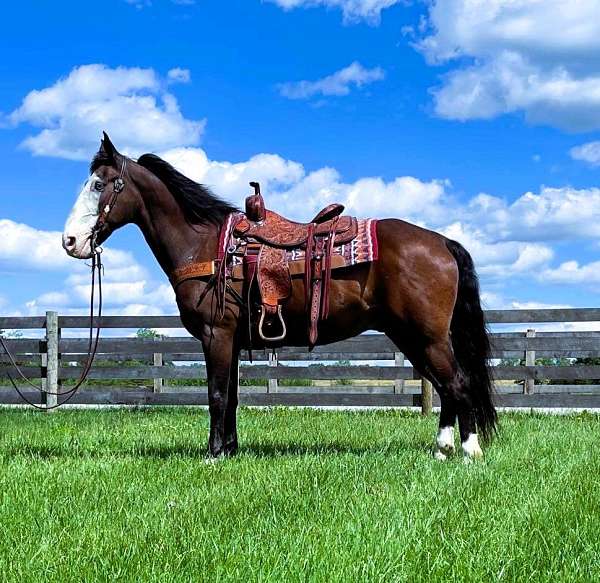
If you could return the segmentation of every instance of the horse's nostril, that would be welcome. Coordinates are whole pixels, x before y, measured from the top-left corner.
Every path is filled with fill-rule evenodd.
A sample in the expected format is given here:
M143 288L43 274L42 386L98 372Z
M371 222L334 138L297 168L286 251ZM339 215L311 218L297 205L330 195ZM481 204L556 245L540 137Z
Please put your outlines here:
M76 243L76 238L71 236L67 237L66 236L65 244L68 249L69 247L69 249L74 247Z

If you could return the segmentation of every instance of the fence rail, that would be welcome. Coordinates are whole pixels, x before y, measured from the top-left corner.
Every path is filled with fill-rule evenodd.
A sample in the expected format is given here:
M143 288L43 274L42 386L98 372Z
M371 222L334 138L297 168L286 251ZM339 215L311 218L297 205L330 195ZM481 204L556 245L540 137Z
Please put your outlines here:
M240 401L252 405L335 405L420 406L425 412L438 403L429 383L420 377L388 338L380 334L364 334L358 337L315 348L312 352L296 347L278 349L276 356L269 352L254 352L254 363L247 362L248 355L243 352L240 368ZM527 331L497 331L492 334L492 353L497 405L509 407L600 407L600 308L487 311L488 324L527 324ZM206 389L198 384L207 378L199 341L188 336L152 338L136 338L130 331L137 328L178 329L183 327L178 316L103 316L101 326L109 334L100 340L97 359L88 384L71 402L85 404L207 404ZM45 316L25 317L0 317L0 330L19 330L28 337L7 337L7 344L22 364L25 375L31 379L40 379L52 392L66 388L79 376L86 357L87 338L65 337L65 332L87 328L90 320L83 316L63 316L48 311ZM589 331L548 330L547 324L575 324L597 322L597 328ZM19 403L21 398L5 385L0 388L0 403ZM10 369L7 357L0 354L0 379L7 379ZM28 397L40 403L40 395L25 389ZM514 365L498 364L499 359L516 359ZM56 396L48 395L47 405L55 403ZM531 328L535 324L545 324L542 331ZM125 331L118 337L118 329Z

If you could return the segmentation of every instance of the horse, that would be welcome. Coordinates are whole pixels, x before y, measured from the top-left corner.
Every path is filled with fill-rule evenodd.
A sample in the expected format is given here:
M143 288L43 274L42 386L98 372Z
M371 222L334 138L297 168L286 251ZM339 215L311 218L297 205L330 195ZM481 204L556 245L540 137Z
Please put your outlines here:
M455 452L454 428L457 420L464 459L480 458L483 454L479 440L488 441L496 431L497 417L492 398L492 380L488 366L490 343L480 299L478 279L471 256L462 245L435 232L398 219L386 218L377 221L378 259L332 271L330 285L328 318L319 322L317 344L329 344L372 330L385 333L421 375L430 381L440 396L441 407L439 427L433 448L434 457L442 461ZM70 256L86 260L116 230L129 223L137 225L167 277L193 260L212 261L217 255L217 242L222 224L237 208L214 194L208 187L194 182L155 154L144 154L135 161L119 153L105 132L98 151L91 162L89 175L64 226L63 247ZM309 345L305 307L304 281L295 278L283 311L290 330L284 340L267 345L259 339L251 338L240 303L228 294L222 314L215 318L215 299L206 277L199 277L181 282L174 291L183 326L202 343L206 363L210 425L208 457L228 456L237 452L238 363L240 350Z

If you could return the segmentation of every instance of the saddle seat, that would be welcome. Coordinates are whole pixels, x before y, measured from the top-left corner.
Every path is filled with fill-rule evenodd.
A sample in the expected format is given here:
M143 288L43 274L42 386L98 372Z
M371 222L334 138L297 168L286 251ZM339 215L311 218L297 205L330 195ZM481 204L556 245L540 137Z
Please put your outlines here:
M259 182L250 182L256 193L246 198L245 207L245 218L238 222L235 229L236 235L246 238L251 238L269 245L288 248L298 248L304 246L310 237L334 234L341 245L349 235L352 240L351 229L353 225L353 217L339 217L344 209L343 205L336 203L331 204L323 209L308 223L299 223L286 218L281 215L265 208L264 200L261 194Z
M344 209L343 205L336 204L326 207L309 223L301 223L292 221L273 211L266 209L263 221L252 221L247 218L241 220L235 227L235 234L244 238L251 238L262 243L276 247L292 249L304 247L311 236L328 236L333 233L335 240L335 244L343 244L353 239L356 234L354 228L356 220L349 216L339 216Z

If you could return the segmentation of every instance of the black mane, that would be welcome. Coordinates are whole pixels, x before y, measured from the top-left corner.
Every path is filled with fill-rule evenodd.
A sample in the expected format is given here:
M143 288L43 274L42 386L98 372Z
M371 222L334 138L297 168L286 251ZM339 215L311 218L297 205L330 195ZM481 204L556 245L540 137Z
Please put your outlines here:
M151 172L164 183L182 207L189 222L196 223L208 223L221 224L227 215L239 209L215 196L209 188L190 179L178 171L166 161L153 154L144 154L136 162Z

